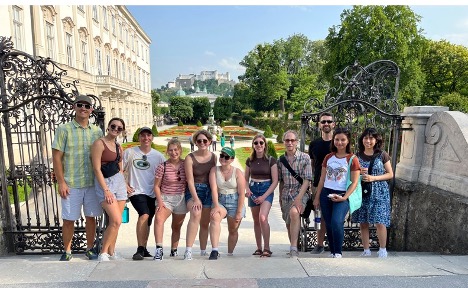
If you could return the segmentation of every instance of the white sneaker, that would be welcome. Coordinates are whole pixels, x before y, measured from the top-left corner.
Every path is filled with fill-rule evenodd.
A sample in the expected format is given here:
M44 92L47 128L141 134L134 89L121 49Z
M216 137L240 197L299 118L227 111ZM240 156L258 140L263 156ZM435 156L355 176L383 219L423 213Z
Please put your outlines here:
M371 255L371 251L369 250L365 250L359 255L362 257L370 257Z
M291 258L297 259L299 255L298 251L296 250L290 250L289 255L290 259Z
M334 256L334 258L342 258L342 254L336 253Z
M184 260L190 260L194 259L192 257L192 251L190 251L186 250L184 254Z
M378 258L387 258L387 251L385 250L379 250L378 253Z
M110 255L106 253L101 253L100 255L99 253L98 260L99 261L101 262L106 261L110 261Z
M207 256L208 255L206 251L207 250L203 251L200 251L200 256Z
M156 248L155 253L155 255L153 259L154 260L162 261L163 259L163 248Z
M335 258L335 254L330 253L328 257L331 258Z
M111 260L115 260L120 261L125 259L119 254L120 253L114 252L114 254L109 256L110 261Z

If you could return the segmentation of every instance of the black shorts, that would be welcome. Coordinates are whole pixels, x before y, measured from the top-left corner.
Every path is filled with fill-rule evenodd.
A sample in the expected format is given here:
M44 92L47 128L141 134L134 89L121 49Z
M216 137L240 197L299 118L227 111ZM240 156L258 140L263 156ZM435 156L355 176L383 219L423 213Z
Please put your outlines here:
M156 205L155 204L156 199L144 194L139 194L129 197L129 199L135 209L138 213L139 217L145 214L149 215L148 222L148 226L151 226L152 220L155 214Z

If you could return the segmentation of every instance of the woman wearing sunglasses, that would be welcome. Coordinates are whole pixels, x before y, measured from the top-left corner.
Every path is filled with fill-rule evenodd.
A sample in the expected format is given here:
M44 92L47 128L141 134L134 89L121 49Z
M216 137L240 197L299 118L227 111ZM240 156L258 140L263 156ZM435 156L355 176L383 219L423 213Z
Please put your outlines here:
M276 159L268 155L266 147L266 138L261 134L257 134L252 141L252 146L253 150L250 156L246 161L245 178L247 184L246 189L245 197L248 197L248 204L251 210L254 223L254 230L257 248L253 255L258 255L264 257L270 257L272 253L270 249L270 226L268 220L269 213L271 208L274 196L274 191L278 184L278 172ZM262 238L264 248L262 251Z
M223 147L220 154L220 162L221 166L216 166L211 169L210 174L210 184L213 202L210 218L210 238L212 246L212 252L210 253L209 260L217 260L219 256L219 241L221 230L220 224L222 220L227 217L228 229L229 233L228 240L228 255L232 256L238 240L238 231L242 218L245 217L244 197L245 189L245 179L240 169L236 168L231 165L235 157L235 151L231 148L227 147Z
M98 259L101 261L115 260L121 258L115 254L115 247L119 229L122 219L122 214L127 198L127 187L122 170L122 149L116 141L118 136L125 128L125 124L123 120L119 118L113 118L108 122L107 134L94 142L91 148L91 155L95 178L95 187L97 195L102 206L109 218L108 225L104 233L102 247Z
M187 189L185 193L185 199L187 204L187 208L190 213L190 219L187 226L186 243L186 249L184 256L184 260L192 260L192 247L194 242L200 225L199 242L200 242L201 256L205 256L208 238L210 217L210 213L212 202L211 191L209 183L209 174L212 167L216 166L217 160L216 155L208 150L211 144L212 136L207 130L199 130L193 134L193 138L198 149L188 155L185 159L185 169L187 180Z
M181 227L184 221L187 210L185 198L186 178L184 162L181 158L182 148L180 141L173 137L168 143L166 152L169 157L167 161L159 165L156 172L156 178L154 188L156 199L156 213L155 218L154 233L156 245L154 260L163 260L163 245L164 225L168 217L172 215L172 224L171 249L170 256L173 257L177 256L177 250L180 237Z

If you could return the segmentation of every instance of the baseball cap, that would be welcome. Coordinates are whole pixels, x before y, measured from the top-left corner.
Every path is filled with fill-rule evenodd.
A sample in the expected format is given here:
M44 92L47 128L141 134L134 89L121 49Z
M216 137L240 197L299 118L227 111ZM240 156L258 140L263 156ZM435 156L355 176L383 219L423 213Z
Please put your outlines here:
M139 135L144 132L147 132L154 136L151 128L147 127L142 127L141 129L140 127Z
M221 153L224 153L228 155L233 158L235 157L235 150L231 149L233 148L227 147L223 147L221 151Z
M73 103L75 104L79 102L84 102L89 104L92 105L92 102L91 97L86 95L81 94L77 96L76 97Z

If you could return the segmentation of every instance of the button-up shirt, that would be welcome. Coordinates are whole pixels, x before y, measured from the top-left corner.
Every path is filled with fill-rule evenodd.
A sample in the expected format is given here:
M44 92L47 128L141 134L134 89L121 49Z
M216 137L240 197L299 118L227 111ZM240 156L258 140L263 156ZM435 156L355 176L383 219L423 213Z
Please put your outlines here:
M302 186L297 179L295 179L281 161L278 160L278 173L279 181L284 183L282 191L279 192L283 200L289 200L294 199L299 193L301 186ZM289 162L289 164L294 171L304 180L312 180L312 173L310 156L309 155L298 150L296 150L292 162ZM285 151L284 157L288 158Z

